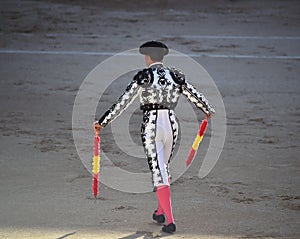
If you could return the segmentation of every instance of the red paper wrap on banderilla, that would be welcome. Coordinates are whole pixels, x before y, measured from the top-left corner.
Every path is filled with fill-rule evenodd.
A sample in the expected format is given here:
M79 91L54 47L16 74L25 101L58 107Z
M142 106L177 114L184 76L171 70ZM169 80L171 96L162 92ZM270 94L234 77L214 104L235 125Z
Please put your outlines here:
M206 119L204 119L201 124L199 128L199 129L198 133L190 150L187 160L185 162L187 167L188 166L192 163L192 162L194 159L197 152L199 146L203 138L205 132L207 128L208 122L208 120Z
M93 166L93 178L92 189L94 196L94 198L96 198L98 194L99 190L99 180L100 162L100 138L97 133L94 137L94 149Z

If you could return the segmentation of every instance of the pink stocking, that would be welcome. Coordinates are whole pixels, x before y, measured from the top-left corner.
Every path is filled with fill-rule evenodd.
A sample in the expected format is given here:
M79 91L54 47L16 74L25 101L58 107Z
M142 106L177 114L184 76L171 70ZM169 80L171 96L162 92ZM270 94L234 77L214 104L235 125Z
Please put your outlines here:
M171 199L170 190L170 186L161 186L159 187L158 187L156 192L159 203L159 204L161 207L166 216L167 220L167 225L171 224L169 223L174 223L174 220L172 210Z
M164 214L163 208L162 207L159 201L158 200L158 205L157 210L155 214L158 215Z

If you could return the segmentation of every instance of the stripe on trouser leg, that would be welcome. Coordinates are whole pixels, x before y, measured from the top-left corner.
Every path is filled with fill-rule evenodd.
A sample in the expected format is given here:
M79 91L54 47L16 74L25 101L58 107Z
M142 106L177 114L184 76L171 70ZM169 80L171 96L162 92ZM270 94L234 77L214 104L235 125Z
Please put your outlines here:
M173 136L173 141L171 153L170 157L168 162L170 162L170 160L173 154L175 146L177 141L179 131L178 133L178 131L179 127L178 129L178 123L177 123L175 114L173 110L169 110L169 119L171 124Z
M145 111L144 114L142 128L142 139L145 152L146 155L148 160L149 169L151 170L152 174L152 180L154 187L156 187L161 184L163 183L162 180L161 174L158 161L157 154L156 141L155 143L156 137L156 129L157 115L157 111Z

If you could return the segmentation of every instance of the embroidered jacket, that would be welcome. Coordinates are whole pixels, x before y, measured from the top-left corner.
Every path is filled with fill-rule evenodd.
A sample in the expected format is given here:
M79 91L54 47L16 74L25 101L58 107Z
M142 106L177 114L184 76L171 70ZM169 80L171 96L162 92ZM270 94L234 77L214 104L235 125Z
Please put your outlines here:
M125 91L113 105L104 114L99 120L99 124L104 127L116 118L130 105L137 96L139 96L141 107L149 105L159 106L162 108L174 109L178 102L179 97L181 94L185 95L187 99L206 114L211 115L216 112L208 102L204 95L196 90L194 86L186 81L185 76L180 70L171 67L167 68L160 64L154 64L150 67L138 72L134 77L127 87Z

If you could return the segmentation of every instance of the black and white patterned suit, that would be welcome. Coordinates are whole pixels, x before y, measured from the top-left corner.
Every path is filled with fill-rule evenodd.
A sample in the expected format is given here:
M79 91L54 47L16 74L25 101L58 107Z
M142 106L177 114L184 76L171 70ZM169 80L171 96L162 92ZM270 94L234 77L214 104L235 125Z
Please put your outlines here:
M143 119L141 132L142 140L149 166L152 173L152 177L154 188L164 185L169 185L169 180L170 176L169 169L169 164L176 142L178 135L178 126L175 115L174 110L178 102L179 96L182 94L186 96L188 100L194 104L206 114L211 116L215 111L210 105L205 97L200 93L190 84L186 81L183 73L175 68L165 68L162 63L156 63L147 68L137 73L117 102L111 106L109 110L99 119L99 124L104 127L118 117L137 96L139 96L141 107L143 111Z

